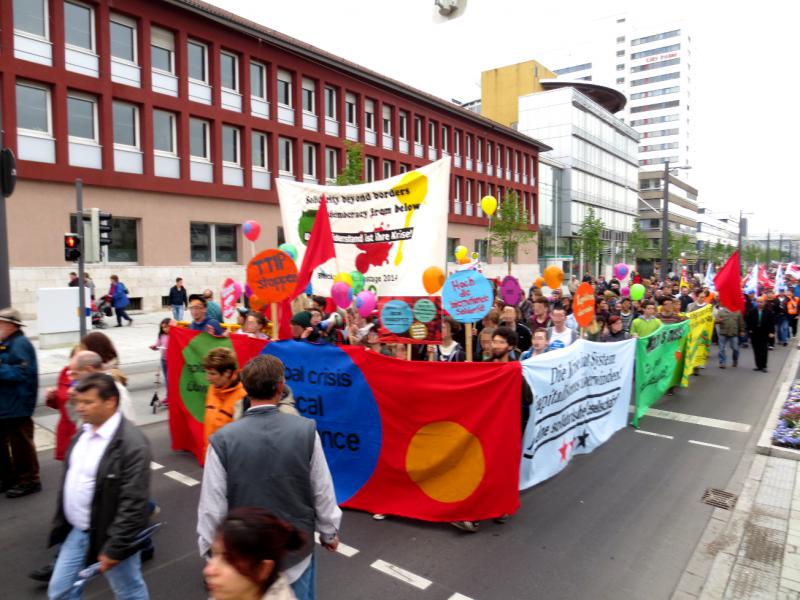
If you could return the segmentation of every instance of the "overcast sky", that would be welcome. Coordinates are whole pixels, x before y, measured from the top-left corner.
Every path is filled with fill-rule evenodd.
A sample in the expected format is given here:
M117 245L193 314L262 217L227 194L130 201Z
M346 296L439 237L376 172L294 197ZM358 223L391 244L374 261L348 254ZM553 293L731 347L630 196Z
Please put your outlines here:
M800 200L794 187L800 159L800 101L797 82L797 28L800 6L793 2L766 0L757 3L675 0L644 5L664 11L668 19L686 17L691 28L693 45L692 134L696 153L690 182L699 188L699 201L717 211L736 213L741 209L752 212L750 231L800 234ZM440 97L465 101L480 97L480 71L539 57L573 39L577 45L595 19L643 5L629 0L537 2L522 0L469 0L464 15L444 23L435 18L434 0L306 0L298 3L280 0L210 0L213 4Z

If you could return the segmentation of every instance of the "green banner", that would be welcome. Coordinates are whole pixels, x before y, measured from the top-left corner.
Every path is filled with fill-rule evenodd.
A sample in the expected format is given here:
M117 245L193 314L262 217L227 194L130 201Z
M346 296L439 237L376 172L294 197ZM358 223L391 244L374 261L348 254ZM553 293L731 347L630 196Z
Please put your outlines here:
M713 309L710 304L701 309L685 314L689 323L689 329L686 344L685 359L681 382L681 387L688 387L690 377L696 368L704 366L706 362L713 332L714 322Z
M676 324L664 325L653 333L637 340L635 372L635 408L632 425L638 428L638 419L669 389L680 383L683 370L685 347L689 329L689 320Z

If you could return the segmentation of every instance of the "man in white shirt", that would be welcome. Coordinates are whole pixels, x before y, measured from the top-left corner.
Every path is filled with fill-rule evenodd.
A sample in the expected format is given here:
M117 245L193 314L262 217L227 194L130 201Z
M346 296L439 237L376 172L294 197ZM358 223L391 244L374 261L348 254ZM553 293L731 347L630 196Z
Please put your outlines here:
M75 410L83 422L82 428L73 440L65 460L65 470L50 538L50 545L61 544L58 557L48 589L48 596L52 600L71 598L80 570L96 562L100 562L100 571L104 574L117 598L148 600L148 591L141 574L140 550L141 542L136 538L147 526L149 515L148 505L151 455L147 438L119 412L119 393L112 377L102 373L92 373L76 384L74 398Z
M241 380L251 400L251 406L241 419L225 426L211 436L206 456L198 513L198 544L201 556L206 556L215 539L217 528L229 510L244 506L257 506L268 510L306 533L309 543L298 551L289 553L285 562L285 574L298 600L314 600L315 561L314 556L314 533L319 532L321 545L331 551L337 549L342 512L336 504L333 483L314 421L302 417L279 412L278 407L285 385L284 364L274 356L260 355L251 360L241 371Z
M569 346L579 337L575 330L566 327L566 312L563 307L558 306L552 309L551 318L554 325L548 329L549 350L555 350Z

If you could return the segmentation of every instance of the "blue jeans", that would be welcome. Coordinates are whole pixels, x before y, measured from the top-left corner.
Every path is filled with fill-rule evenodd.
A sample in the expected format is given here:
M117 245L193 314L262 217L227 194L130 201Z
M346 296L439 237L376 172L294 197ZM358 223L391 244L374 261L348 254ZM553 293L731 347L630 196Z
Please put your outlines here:
M778 322L777 333L778 343L786 343L790 339L789 320L788 315L781 315Z
M52 600L75 600L82 597L82 591L73 587L78 578L79 571L86 567L86 557L89 547L89 533L73 528L60 548L52 577L48 586L48 597ZM139 551L104 573L104 574L118 600L149 600L148 589L142 577Z
M176 321L182 321L184 314L184 305L171 305L173 317Z
M739 355L739 336L736 335L732 336L719 335L719 365L725 365L726 361L726 346L730 345L732 352L732 359L734 363L738 363Z
M311 558L311 562L309 566L306 570L291 586L298 600L315 600L315 557L312 552Z

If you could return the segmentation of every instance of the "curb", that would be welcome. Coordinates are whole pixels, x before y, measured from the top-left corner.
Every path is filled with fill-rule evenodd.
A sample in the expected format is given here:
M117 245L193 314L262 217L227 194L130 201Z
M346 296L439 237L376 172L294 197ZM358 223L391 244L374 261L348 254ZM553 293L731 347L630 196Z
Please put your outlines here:
M796 348L792 352L781 374L783 377L785 369L789 368L789 373L781 385L775 398L770 414L756 446L756 452L759 454L800 461L800 450L772 445L772 433L778 421L780 413L785 402L790 388L794 380L794 375L800 366L800 348Z

